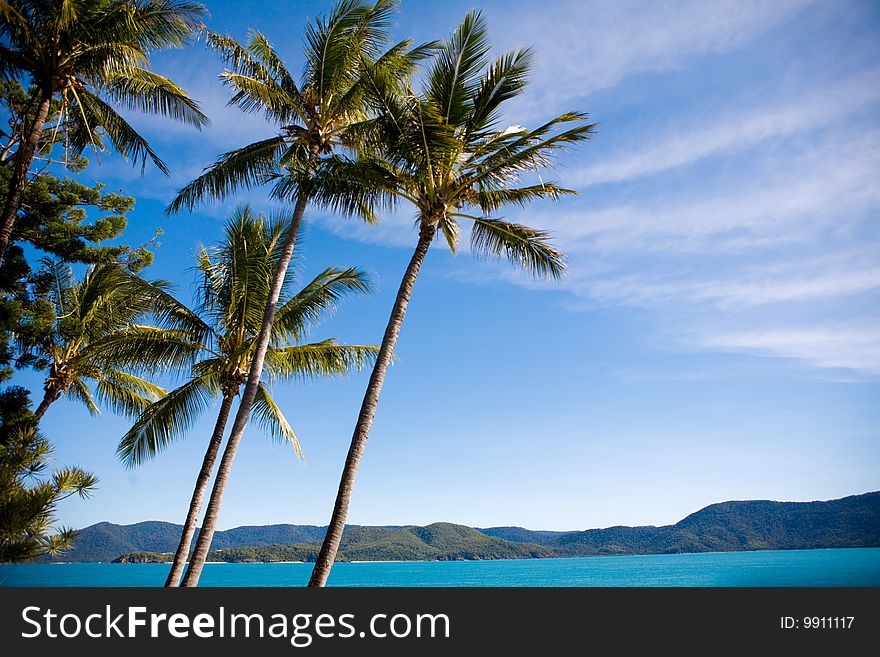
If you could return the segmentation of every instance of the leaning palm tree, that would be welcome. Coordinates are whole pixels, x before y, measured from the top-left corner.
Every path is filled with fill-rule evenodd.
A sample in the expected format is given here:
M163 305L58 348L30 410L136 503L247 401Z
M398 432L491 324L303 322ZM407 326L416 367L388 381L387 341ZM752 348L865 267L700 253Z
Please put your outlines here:
M48 300L54 315L54 321L49 328L21 326L16 332L21 362L48 371L44 384L44 396L34 413L35 420L39 421L51 405L63 396L85 405L91 414L100 414L97 401L124 415L136 418L151 403L165 394L163 389L132 373L127 365L135 346L120 337L141 318L153 309L164 282L147 283L117 265L103 264L91 267L79 282L75 281L70 264L45 258L39 277L49 287ZM88 385L94 383L94 396Z
M32 119L24 128L15 159L13 174L0 222L0 261L5 256L29 169L44 134L43 129L53 99L61 99L58 124L65 124L64 133L68 148L77 154L90 144L97 149L102 148L99 130L103 132L118 152L143 163L149 158L165 173L167 167L144 139L113 109L114 105L162 115L200 127L207 122L207 118L186 92L170 80L149 70L149 54L160 49L182 46L203 27L201 20L206 13L204 5L176 0L0 0L0 79L27 76L37 91Z
M490 63L488 59L490 48L485 22L479 13L470 13L436 57L427 74L424 93L397 94L374 74L375 102L383 117L376 124L375 150L354 161L329 161L315 176L316 194L325 202L352 213L375 204L384 192L387 202L400 198L415 205L419 230L416 247L400 285L356 423L328 530L308 585L324 586L336 555L343 532L356 475L375 414L381 390L418 273L435 236L441 234L454 253L459 241L459 219L471 220L470 248L477 254L505 257L535 275L558 278L564 270L563 256L548 243L548 233L490 216L508 204L524 206L531 201L575 193L550 182L520 183L522 176L548 164L550 156L570 144L589 138L594 128L581 113L566 113L531 131L519 126L498 130L502 103L522 92L532 56L529 49L507 54ZM480 216L464 211L473 207Z
M212 499L183 585L195 585L214 532L212 505L220 505L228 471L240 443L256 398L280 293L307 203L312 199L311 178L323 161L333 158L336 151L357 147L358 137L370 117L366 101L369 78L359 74L365 67L376 68L389 80L403 80L414 71L416 63L434 48L432 43L413 48L409 41L403 41L382 52L397 0L377 0L373 5L360 0L339 0L327 18L319 18L306 29L305 49L306 65L299 85L264 36L253 31L245 48L230 38L213 35L208 40L225 58L230 68L220 76L235 92L230 103L246 111L260 112L280 127L275 136L227 153L180 192L168 208L170 212L192 207L209 198L223 198L238 189L274 182L273 195L293 202L294 207L263 313L262 322L241 399L220 465Z
M198 476L183 530L166 586L177 586L183 573L216 457L219 451L231 409L244 384L255 351L264 308L283 245L284 225L280 220L267 220L245 207L231 217L222 246L200 251L197 269L204 281L199 290L197 310L193 312L169 296L159 316L165 327L134 327L119 337L127 352L136 342L140 368L153 369L158 361L177 364L188 356L196 356L189 380L146 409L120 442L117 453L128 466L138 465L166 448L174 440L185 436L194 422L218 396L222 402ZM282 290L266 356L266 370L271 380L314 379L343 374L371 363L377 347L338 345L333 339L305 343L308 329L347 294L370 292L370 283L362 270L327 268L294 295ZM262 426L273 438L290 443L301 456L298 440L264 383L260 383L252 411ZM206 521L215 522L219 504L208 509Z

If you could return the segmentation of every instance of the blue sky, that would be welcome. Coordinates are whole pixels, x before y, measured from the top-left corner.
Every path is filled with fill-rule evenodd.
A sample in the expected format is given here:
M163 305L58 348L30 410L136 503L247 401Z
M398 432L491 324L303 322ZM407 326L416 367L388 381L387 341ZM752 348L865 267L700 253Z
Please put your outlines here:
M823 500L880 488L880 257L878 224L880 144L880 6L870 2L617 2L491 0L481 3L499 51L530 44L538 55L532 85L507 116L511 124L533 125L568 109L587 111L599 125L597 137L560 162L554 176L581 196L509 211L505 218L548 229L569 259L570 271L561 283L536 283L504 263L475 261L466 251L453 257L437 243L421 272L360 472L349 520L358 524L424 524L442 520L477 526L516 525L545 530L670 523L707 504L728 499ZM157 224L165 230L151 275L174 279L186 296L197 246L218 240L224 218L238 201L270 208L260 190L171 219L161 213L175 192L221 152L272 134L261 120L224 107L228 94L215 80L221 64L200 45L156 56L155 65L201 100L214 125L203 133L148 117L132 118L173 169L170 179L105 155L81 176L138 197L126 241L148 240ZM239 450L220 522L221 527L271 523L326 524L367 375L274 390L304 447L306 464L253 428ZM62 464L78 463L99 475L102 484L92 500L65 502L61 520L76 527L98 521L182 520L213 419L210 414L182 441L139 470L125 470L113 450L127 423L109 414L92 420L83 409L63 400L50 409L43 423ZM349 300L313 334L359 344L379 341L398 282L416 239L409 208L373 227L317 212L308 213L298 270L306 278L331 264L364 266L375 274L378 290L372 297ZM210 28L243 38L247 27L259 28L278 46L292 70L300 70L302 25L327 2L213 2ZM403 2L398 33L422 41L447 36L472 2ZM39 392L39 376L22 372L16 380Z

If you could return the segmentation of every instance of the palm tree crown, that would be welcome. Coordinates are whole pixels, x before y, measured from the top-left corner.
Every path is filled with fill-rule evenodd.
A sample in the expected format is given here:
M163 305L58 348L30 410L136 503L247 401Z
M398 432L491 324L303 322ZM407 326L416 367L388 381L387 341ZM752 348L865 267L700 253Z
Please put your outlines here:
M163 389L130 372L128 365L133 347L123 336L145 314L153 310L156 298L165 284L162 280L149 284L116 265L104 264L91 267L80 281L76 282L70 265L46 258L40 277L48 288L48 298L56 318L50 330L29 332L24 326L17 336L22 362L49 370L44 386L44 397L34 414L38 421L51 404L63 396L84 404L92 414L99 413L96 400L125 415L137 417L151 402L166 394ZM87 384L95 381L94 396Z
M283 241L284 221L280 218L269 220L246 207L236 211L227 226L223 245L199 252L197 270L201 278L195 313L167 294L158 316L165 328L142 326L130 328L120 338L137 357L128 364L144 370L153 370L161 363L176 367L193 358L189 380L146 409L119 444L118 453L125 462L133 466L153 456L183 434L217 397L234 398L245 383L263 318L263 311ZM369 278L359 268L339 269L330 266L294 295L285 287L271 332L271 343L266 355L266 370L271 380L312 379L344 374L370 363L376 347L339 345L332 339L306 343L309 329L347 294L370 292ZM291 443L300 454L299 445L290 426L270 394L268 387L261 381L254 407L255 418L273 438Z
M145 165L148 157L167 175L167 167L141 135L115 111L113 105L123 105L135 110L162 115L200 127L209 120L183 90L172 81L149 70L149 53L163 48L178 47L203 27L200 19L206 12L203 5L175 0L0 0L0 80L28 75L36 90L33 112L27 111L28 125L22 127L12 175L0 219L0 262L5 258L30 167L38 148L51 148L62 125L66 151L79 155L90 143L96 152L103 148L100 134L106 135L119 154ZM60 95L59 114L47 144L43 129L53 101Z
M143 163L149 158L165 173L168 168L149 145L114 109L111 103L139 111L160 114L200 128L208 119L186 92L169 79L149 70L149 53L169 47L182 47L203 25L201 21L207 10L201 4L171 0L58 0L53 1L7 0L0 4L0 60L0 76L5 78L26 73L44 96L60 95L62 116L66 119L68 145L76 154L89 145L100 147L99 127L120 153Z
M433 60L421 95L409 90L400 94L379 70L367 69L371 84L371 100L381 117L372 123L367 148L358 159L337 158L324 164L315 179L316 196L326 204L347 213L372 214L378 206L389 206L402 198L417 208L419 222L428 230L440 232L454 253L461 236L460 218L471 220L471 248L476 254L504 256L536 275L558 278L564 269L564 257L547 242L547 232L491 217L506 205L525 206L530 201L576 193L551 181L538 180L528 185L519 181L549 164L552 156L573 143L589 139L595 128L581 112L567 112L530 131L518 125L498 130L503 102L519 95L526 84L533 53L527 48L489 60L490 45L485 21L479 12L469 13Z
M368 67L381 71L388 81L402 81L413 72L417 63L432 51L434 44L430 43L415 47L406 39L382 52L398 0L378 0L374 5L358 0L341 0L326 18L318 18L306 28L305 48L306 66L298 84L266 37L258 31L251 30L245 47L227 35L209 34L208 43L224 57L228 68L219 77L234 92L229 104L247 112L260 113L277 127L276 135L224 154L200 176L182 189L168 208L171 213L191 208L210 198L224 198L236 190L274 182L273 195L287 199L295 197L306 184L310 172L319 158L332 155L335 150L358 148L360 128L366 125L370 116L366 99L371 81L361 73Z

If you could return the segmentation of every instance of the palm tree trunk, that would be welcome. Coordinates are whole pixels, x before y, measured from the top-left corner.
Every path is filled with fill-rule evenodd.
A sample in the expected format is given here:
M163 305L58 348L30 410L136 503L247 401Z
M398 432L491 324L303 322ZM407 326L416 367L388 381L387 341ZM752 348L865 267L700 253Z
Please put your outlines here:
M34 420L38 423L48 409L50 405L60 398L60 392L48 390L44 394L44 396L34 413Z
M224 392L222 402L214 430L199 473L196 482L179 545L175 554L171 570L166 580L165 587L175 587L179 584L189 553L205 494L207 490L212 470L222 441L232 404L235 396L234 391Z
M272 283L247 380L226 447L220 463L201 531L181 586L196 587L215 531L224 492L230 475L232 463L246 427L256 396L279 299L284 280L294 249L301 222L308 200L308 193L300 191L286 239ZM312 166L317 157L317 148L313 146L310 156L307 175L310 175Z
M41 137L51 102L52 94L44 92L41 97L35 118L30 130L17 151L15 165L12 177L10 181L0 226L0 263L3 262L10 239L21 198L26 182L28 171L32 162Z
M331 519L308 585L310 587L324 587L338 551L346 521L356 475L366 444L375 414L387 369L391 362L394 350L417 276L436 232L436 224L421 223L418 243L400 285L362 404L343 471Z

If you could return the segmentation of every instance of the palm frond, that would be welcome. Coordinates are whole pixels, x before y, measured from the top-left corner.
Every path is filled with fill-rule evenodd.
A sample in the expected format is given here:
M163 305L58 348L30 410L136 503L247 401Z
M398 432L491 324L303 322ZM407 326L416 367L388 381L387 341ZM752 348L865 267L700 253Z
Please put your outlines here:
M507 205L513 204L525 207L529 202L539 199L547 199L556 200L563 195L576 195L577 191L563 188L552 182L515 188L491 189L478 189L475 194L474 202L484 213L488 214L496 211Z
M84 334L89 337L90 342L95 342L115 331L134 323L152 309L153 301L147 287L141 284L140 279L115 263L92 265L81 281L71 289L70 294L76 317L82 322ZM159 289L165 282L154 282L153 287Z
M341 376L368 366L374 361L378 353L378 347L359 345L340 345L331 339L315 343L278 348L270 348L267 352L265 364L267 373L274 379L288 380L294 379L302 381L315 380L335 376Z
M215 399L219 391L215 374L205 373L180 386L146 408L135 423L120 441L116 453L126 466L132 467L140 464L153 457L166 448L175 440L183 436Z
M305 86L312 88L322 110L326 110L335 98L341 97L352 82L352 74L358 59L362 56L372 59L379 55L377 47L387 39L391 16L397 5L396 0L379 0L372 4L359 0L338 0L327 17L319 17L307 26L305 35L306 67L304 73Z
M287 124L298 116L298 105L287 92L273 81L267 81L233 72L226 71L219 75L225 84L234 88L236 92L228 102L228 106L235 106L247 113L261 112L270 120Z
M235 335L239 345L244 348L243 341L259 331L272 282L281 254L282 238L289 223L286 216L278 216L270 219L254 213L248 206L242 206L235 211L227 224L223 244L215 249L204 249L199 256L199 270L205 275L205 283L200 292L200 312L211 317L218 334Z
M302 339L310 326L318 322L320 318L334 309L347 296L353 294L368 294L373 290L371 278L364 270L356 268L339 269L334 267L329 267L320 273L299 292L278 309L273 326L273 341Z
M204 170L203 174L181 189L166 210L166 214L176 213L184 209L191 210L208 198L222 199L240 188L248 189L261 184L275 171L279 158L286 146L282 136L275 136L223 154L214 164Z
M135 281L145 288L145 292L149 297L151 305L150 310L153 315L161 326L184 332L191 343L206 344L213 329L200 317L179 300L165 288L139 278Z
M439 221L438 226L439 230L445 238L452 253L455 254L460 240L460 226L456 220L448 216L445 216Z
M264 67L277 82L280 88L293 98L299 98L299 88L277 52L266 37L258 31L254 30L249 34L248 50L257 57Z
M180 329L170 329L141 325L133 325L114 332L94 345L90 345L83 350L80 356L95 366L101 368L111 367L122 368L141 373L155 373L161 371L180 371L190 367L203 351L204 343L194 339L191 332Z
M131 158L133 162L141 162L142 169L146 166L146 162L149 158L159 170L168 176L169 172L166 164L156 153L144 138L111 107L97 96L85 89L80 89L78 93L78 104L84 116L84 125L98 125L103 129L117 151L126 158ZM78 155L90 144L82 141L71 141L71 147L74 153ZM76 131L72 135L82 135L82 131ZM71 117L77 117L76 113L71 113ZM78 122L80 118L73 118L74 122Z
M58 258L53 258L46 256L39 260L41 266L39 272L41 276L47 277L50 282L50 292L58 315L64 315L67 311L67 304L71 290L74 286L73 271L70 264Z
M117 103L142 112L163 115L199 128L209 123L209 119L201 110L197 102L191 99L184 90L167 78L142 68L131 68L112 76L103 87L108 96Z
M446 120L453 125L459 125L469 113L469 100L478 81L479 74L485 66L486 58L491 48L485 20L480 11L473 11L466 15L450 39L436 57L427 77L427 96L436 102Z
M290 425L277 405L265 384L259 383L252 411L252 415L262 429L276 442L290 444L294 449L298 457L304 460L304 455L300 445Z
M92 416L101 415L100 410L95 403L91 393L84 381L78 378L71 383L66 392L67 397L74 401L78 402L84 405Z
M303 122L309 119L307 104L298 87L277 53L262 33L253 30L249 32L247 49L230 37L211 34L208 41L216 51L220 52L231 69L221 74L221 79L237 91L228 104L239 107L244 111L263 111L267 119L282 125L289 124L297 118Z
M410 104L409 117L395 147L406 154L406 160L410 167L420 176L427 198L434 198L439 188L447 184L448 172L461 153L461 141L457 138L454 126L447 122L436 102L430 100L414 99Z
M565 269L564 256L547 242L549 236L546 232L518 224L505 222L500 220L474 217L471 235L471 248L475 253L490 256L503 256L526 271L537 277L545 277L560 278Z
M310 200L320 206L347 216L356 216L369 224L378 221L380 212L392 209L399 194L399 177L404 172L393 172L385 162L377 159L366 158L350 159L339 155L321 161L312 176L310 183ZM282 196L289 192L283 188L278 195Z
M484 187L506 182L515 176L548 165L552 154L562 151L569 145L590 139L595 131L595 124L586 123L586 115L570 112L557 117L534 130L527 132L514 132L511 139L500 139L488 140L489 152L478 162L473 162L474 175L468 178L467 185L480 185ZM580 122L577 126L559 133L547 136L554 127L567 122ZM471 157L473 161L485 153L480 152Z
M482 132L493 128L499 117L499 110L502 103L518 95L526 85L527 77L533 58L533 52L529 49L521 49L515 52L501 55L487 71L473 97L471 112L466 121L466 133L464 138L468 143L481 136Z
M207 37L207 43L214 51L220 53L224 61L233 71L246 76L270 81L274 76L259 59L254 58L251 52L232 37L211 32ZM259 32L250 32L252 39L261 34Z
M165 396L164 389L136 376L117 370L106 370L97 375L96 394L99 402L111 409L115 413L135 419L153 402Z
M135 4L128 17L128 25L139 44L147 50L158 50L173 47L178 48L184 46L205 27L203 20L207 14L207 8L201 3L178 0L163 0L140 4Z

